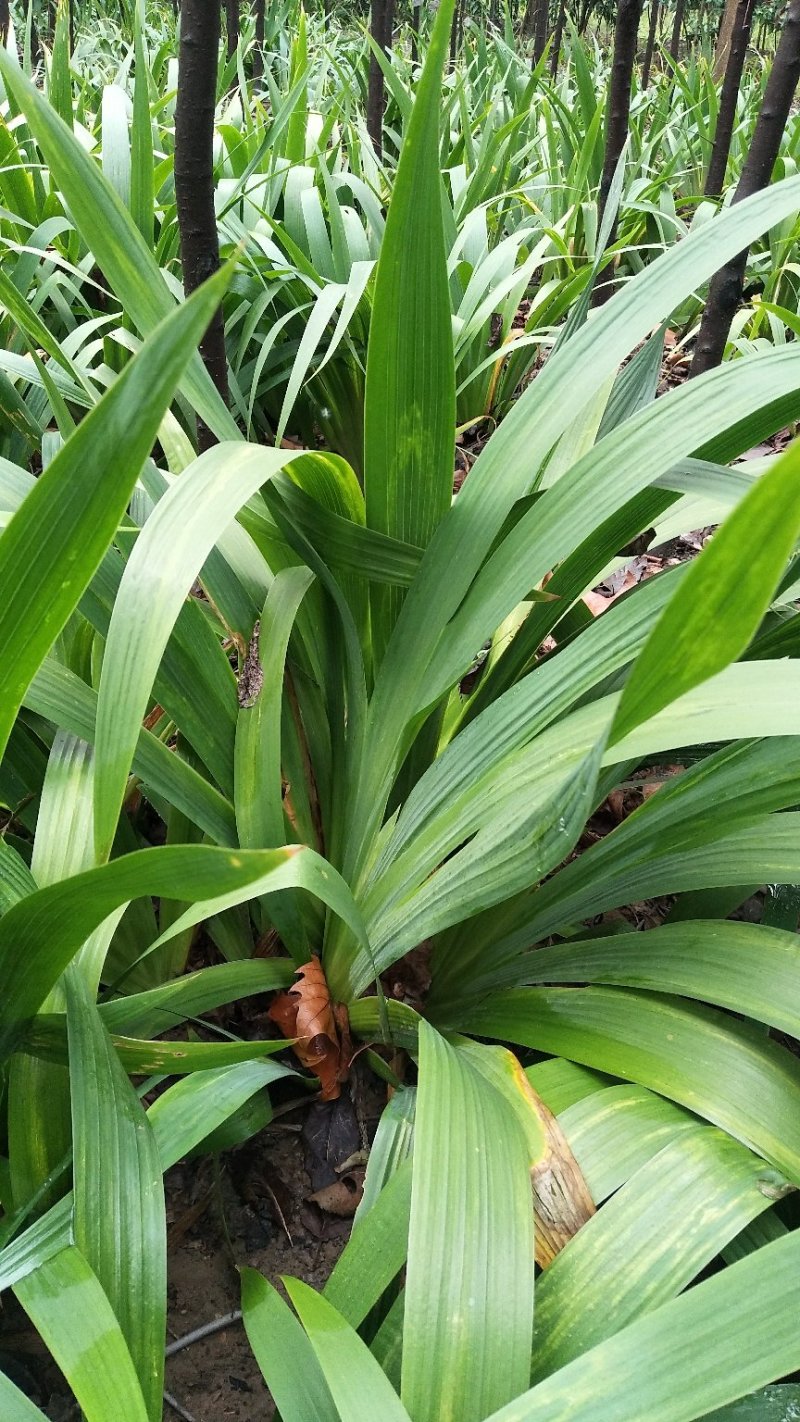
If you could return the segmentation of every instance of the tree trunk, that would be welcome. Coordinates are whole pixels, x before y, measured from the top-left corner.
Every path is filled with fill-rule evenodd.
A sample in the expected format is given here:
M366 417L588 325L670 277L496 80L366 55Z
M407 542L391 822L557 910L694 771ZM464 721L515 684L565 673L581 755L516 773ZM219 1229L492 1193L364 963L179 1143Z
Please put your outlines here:
M552 78L556 79L566 19L566 0L558 0L558 9L552 47L550 57L550 73Z
M717 83L722 79L726 71L731 43L736 26L739 5L738 0L725 0L724 6L717 35L713 65L713 77Z
M184 287L187 296L219 268L219 251L214 199L213 146L217 72L221 24L220 4L207 0L182 0L181 13L178 81L175 120L174 174ZM202 358L220 394L228 400L228 378L223 319L221 307L215 314L200 344ZM216 441L204 423L198 420L198 443L202 451Z
M800 0L791 0L743 169L732 202L739 202L769 185L800 74ZM690 372L692 377L721 364L732 320L741 299L748 252L746 248L718 271L712 279Z
M628 135L632 76L635 63L642 0L619 0L614 37L614 48L606 120L604 163L598 199L598 230L601 225L612 181ZM603 304L613 293L613 279L597 284L592 301L595 306ZM609 236L609 246L614 242L616 231L616 221Z
M659 16L660 0L651 0L650 9L650 19L645 54L642 69L641 86L643 90L648 87L655 44L656 34Z
M681 33L685 8L685 0L676 0L674 20L672 35L669 49L669 53L673 63L677 64L679 55Z
M734 22L728 48L728 57L721 93L713 146L704 189L706 196L719 196L723 191L741 78L750 36L755 0L737 0Z
M9 0L0 0L0 44L4 48L6 47L10 25L10 5Z
M533 61L533 68L537 65L544 54L547 42L549 22L549 0L536 0L534 32Z
M255 0L255 29L252 71L253 80L259 80L263 77L264 67L265 6L266 0Z
M366 117L367 129L378 157L382 155L382 134L384 107L384 79L383 72L376 56L372 53L370 59L368 83L367 113ZM374 42L385 54L391 41L393 20L394 0L372 0L371 13L371 35Z
M549 13L549 0L527 0L521 27L521 35L524 40L533 40L532 65L534 68L543 53L546 44Z
M418 60L419 26L420 22L420 5L416 3L412 0L411 7L411 58L412 64L416 64Z
M228 60L232 59L236 54L239 38L239 0L225 0L226 28L226 56Z

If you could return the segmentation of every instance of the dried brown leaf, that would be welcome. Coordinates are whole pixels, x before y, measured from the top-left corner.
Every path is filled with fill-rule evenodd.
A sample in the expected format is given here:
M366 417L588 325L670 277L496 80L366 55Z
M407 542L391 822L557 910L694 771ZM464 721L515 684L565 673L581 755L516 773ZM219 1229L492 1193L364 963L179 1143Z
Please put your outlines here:
M269 1016L287 1037L294 1038L293 1049L303 1065L320 1079L322 1100L334 1100L340 1095L340 1083L346 1080L352 1053L346 1008L340 1004L333 1005L320 960L315 957L296 971L297 983L288 991L277 994L269 1009Z
M333 1183L315 1192L309 1198L326 1213L342 1218L349 1218L353 1216L363 1195L364 1167L355 1167Z

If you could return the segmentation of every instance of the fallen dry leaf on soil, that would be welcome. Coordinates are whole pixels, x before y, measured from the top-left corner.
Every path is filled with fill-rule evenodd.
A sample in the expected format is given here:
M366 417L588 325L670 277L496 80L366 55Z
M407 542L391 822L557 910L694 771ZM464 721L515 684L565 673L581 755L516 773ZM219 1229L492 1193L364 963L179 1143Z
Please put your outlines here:
M308 1197L325 1212L343 1218L349 1218L354 1215L363 1195L363 1185L365 1170L363 1166L358 1166L344 1174L332 1184L324 1187Z
M340 1094L340 1085L347 1077L352 1052L346 1010L343 1005L332 1003L320 960L315 957L295 971L298 981L290 990L277 994L270 1007L268 1015L288 1038L294 1038L293 1049L303 1065L320 1079L322 1100L335 1100Z
M636 585L637 581L635 574L632 570L627 570L620 586L613 594L607 596L591 591L584 593L582 600L595 617L603 612L620 596L631 588Z

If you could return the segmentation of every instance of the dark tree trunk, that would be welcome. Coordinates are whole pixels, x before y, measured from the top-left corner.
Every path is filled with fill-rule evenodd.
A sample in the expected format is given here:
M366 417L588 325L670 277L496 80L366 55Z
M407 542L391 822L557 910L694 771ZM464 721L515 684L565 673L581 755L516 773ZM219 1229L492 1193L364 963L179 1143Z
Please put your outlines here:
M604 163L598 199L598 230L601 225L612 181L627 139L629 118L632 79L636 56L639 20L641 15L642 0L619 0L614 37L614 48L606 120ZM613 293L613 278L599 283L595 288L593 304L597 306L604 303ZM614 242L616 231L616 221L609 236L609 246Z
M412 64L416 64L418 60L418 48L420 16L420 6L412 0L411 7L411 58Z
M253 80L263 77L264 67L265 4L265 0L255 0L255 30L252 70Z
M217 70L221 23L221 7L212 0L182 0L181 13L178 81L175 120L174 174L184 287L187 296L219 268L219 253L214 198L213 147ZM228 378L223 319L221 307L215 314L200 344L202 358L220 394L228 400ZM198 443L203 450L215 442L212 432L198 419Z
M378 157L382 155L382 136L385 86L383 72L376 56L372 52L370 59L368 82L367 115L367 129ZM371 13L371 35L374 42L385 54L391 41L393 21L394 0L372 0Z
M459 0L456 0L451 23L449 54L449 67L454 69L458 46L459 16Z
M74 53L75 45L75 28L74 5L74 0L68 0L69 41L70 43L70 54Z
M566 18L566 0L558 0L557 16L550 58L550 72L552 79L556 78Z
M239 39L239 0L225 0L226 30L226 54L228 61L236 55Z
M728 48L728 59L723 81L713 147L705 183L705 196L720 196L723 190L741 78L750 36L755 0L739 0L736 10Z
M685 7L685 0L676 0L673 29L669 50L670 57L676 65L679 55L680 43Z
M10 5L9 0L0 0L0 43L4 49L7 43L10 24Z
M791 0L743 169L732 202L738 202L769 186L800 74L800 0ZM748 252L747 248L718 271L712 279L690 372L694 377L721 363L731 323L741 299Z
M651 0L650 9L650 19L645 54L642 69L641 85L643 90L647 88L649 81L655 44L656 34L658 23L660 4L660 0Z
M736 18L738 7L738 0L726 0L720 19L715 42L715 51L713 65L713 77L717 83L723 78L727 67L732 38L736 24Z
M549 0L536 0L534 29L533 62L533 68L537 65L544 54L547 42L549 22Z

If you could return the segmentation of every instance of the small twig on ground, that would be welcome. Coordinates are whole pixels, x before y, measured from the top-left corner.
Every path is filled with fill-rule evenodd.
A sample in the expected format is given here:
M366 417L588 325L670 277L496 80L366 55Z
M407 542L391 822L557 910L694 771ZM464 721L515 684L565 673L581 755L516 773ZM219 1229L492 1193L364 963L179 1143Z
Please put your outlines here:
M164 1400L173 1411L186 1422L196 1422L196 1420L190 1412L184 1408L172 1394L165 1390L163 1394Z
M295 1246L284 1215L276 1195L265 1179L263 1183L275 1210L281 1225L292 1248Z
M164 1353L167 1358L205 1338L223 1330L233 1324L241 1322L242 1318L242 1310L236 1309L206 1324L202 1325L167 1345Z

